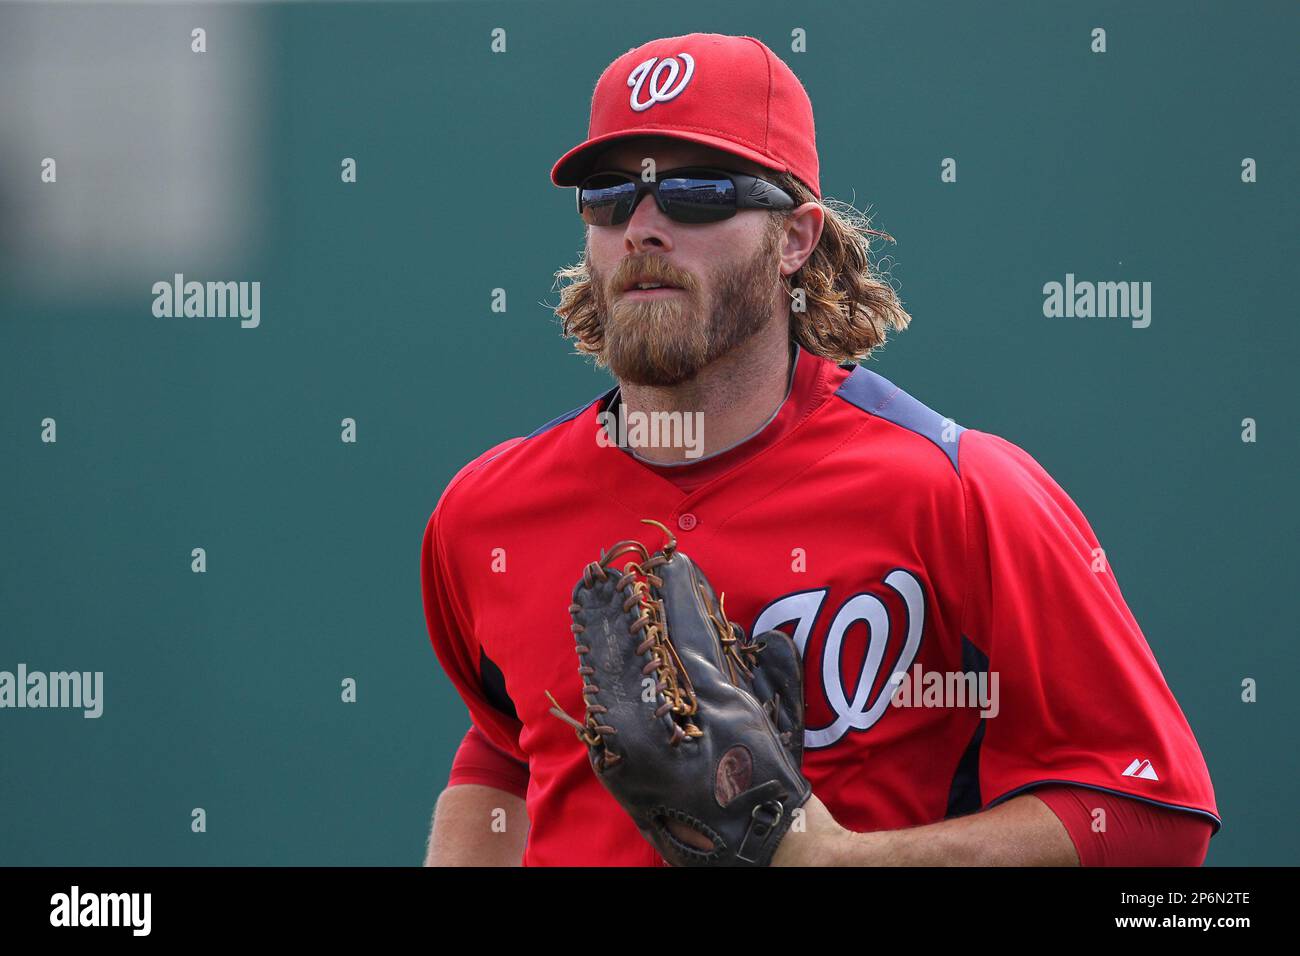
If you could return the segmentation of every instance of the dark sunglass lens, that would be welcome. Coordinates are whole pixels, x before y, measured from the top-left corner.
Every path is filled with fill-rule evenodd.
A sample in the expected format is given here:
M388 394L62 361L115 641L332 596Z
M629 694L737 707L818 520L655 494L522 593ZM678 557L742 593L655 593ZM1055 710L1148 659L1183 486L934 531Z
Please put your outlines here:
M736 208L736 195L734 185L730 179L702 174L665 178L660 185L660 194L668 208L668 213L675 221L693 223L716 222L734 215Z
M636 189L636 185L626 179L609 176L594 176L587 180L580 189L580 207L583 220L592 225L612 225L625 219Z

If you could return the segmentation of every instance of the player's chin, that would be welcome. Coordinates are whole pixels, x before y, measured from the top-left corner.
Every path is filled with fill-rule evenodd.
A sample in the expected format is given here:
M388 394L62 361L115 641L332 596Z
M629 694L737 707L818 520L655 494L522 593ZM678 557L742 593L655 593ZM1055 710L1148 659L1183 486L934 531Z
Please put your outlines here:
M607 339L604 359L612 373L622 382L641 386L666 388L678 385L694 376L702 365L701 355L698 350L686 347L686 343L655 335L633 334Z

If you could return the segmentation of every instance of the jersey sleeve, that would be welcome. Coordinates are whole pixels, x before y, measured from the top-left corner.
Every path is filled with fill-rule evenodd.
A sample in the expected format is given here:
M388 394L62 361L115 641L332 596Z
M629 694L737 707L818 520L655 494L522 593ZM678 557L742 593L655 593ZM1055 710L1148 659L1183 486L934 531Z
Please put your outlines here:
M1159 806L1131 798L1074 786L1051 785L1036 788L1033 793L1050 808L1066 829L1078 855L1080 867L1161 866L1197 867L1205 861L1214 824L1208 818Z
M526 761L526 755L519 747L520 722L515 714L500 705L500 694L493 694L486 683L482 671L484 656L470 625L465 602L457 592L454 568L447 558L447 549L442 530L452 493L459 479L475 465L472 461L449 485L427 523L422 546L421 577L424 608L428 634L439 662L468 709L472 723L489 743L515 760ZM502 445L475 460L484 461Z
M529 769L526 763L520 762L490 743L475 725L471 724L455 755L447 786L466 784L477 784L495 788L525 799L529 778Z
M984 718L978 756L981 799L986 807L1045 783L1073 783L1203 815L1219 825L1211 779L1197 742L1121 592L1094 532L1077 506L1033 458L1014 444L984 432L968 431L963 435L959 461L966 503L967 590L962 616L962 635L982 653L999 703L997 713Z

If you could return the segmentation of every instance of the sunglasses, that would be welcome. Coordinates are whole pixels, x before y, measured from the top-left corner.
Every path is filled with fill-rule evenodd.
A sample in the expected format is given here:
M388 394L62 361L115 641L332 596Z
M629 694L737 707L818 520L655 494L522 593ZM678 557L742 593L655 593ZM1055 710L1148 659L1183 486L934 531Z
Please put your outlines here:
M651 193L661 211L675 222L696 224L718 222L732 217L740 209L757 208L775 210L794 208L794 199L774 184L750 175L710 167L688 167L668 171L652 182L643 182L639 176L618 171L597 172L585 178L576 190L578 212L587 224L603 226L619 225L628 221L643 193Z

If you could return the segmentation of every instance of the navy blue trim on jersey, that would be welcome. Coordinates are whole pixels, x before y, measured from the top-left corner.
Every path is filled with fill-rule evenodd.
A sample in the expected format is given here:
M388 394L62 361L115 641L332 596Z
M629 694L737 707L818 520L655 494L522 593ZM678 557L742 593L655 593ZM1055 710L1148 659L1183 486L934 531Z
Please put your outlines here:
M504 676L501 670L488 656L484 650L480 649L480 677L484 696L493 707L512 718L518 720L517 710L506 689Z
M835 394L853 405L875 416L894 423L930 440L948 457L955 470L958 470L958 450L961 434L966 430L951 420L937 413L881 376L861 366L856 366ZM944 440L943 435L947 427L955 429L953 440Z
M979 766L981 747L985 734L986 720L982 717L978 722L978 726L961 757L950 784L949 796L945 819L978 811L982 804L980 797ZM978 675L989 671L988 657L963 634L962 639L962 672Z
M618 389L615 387L602 394L595 399L587 402L548 422L526 436L523 440L531 439L559 425L572 420L581 414L595 403L607 401Z
M499 451L491 457L480 463L477 467L482 468L523 442L538 436L557 426L573 420L583 413L594 404L606 402L618 390L616 386L595 399L573 409L541 426L518 441Z
M1222 825L1220 819L1212 813L1204 810L1156 800L1111 788L1064 779L1046 779L1032 782L1012 790L990 801L985 809L990 808L1039 787L1051 785L1060 785L1084 788L1138 801L1152 806L1185 812L1201 816L1210 820L1213 824L1212 836L1218 832Z

